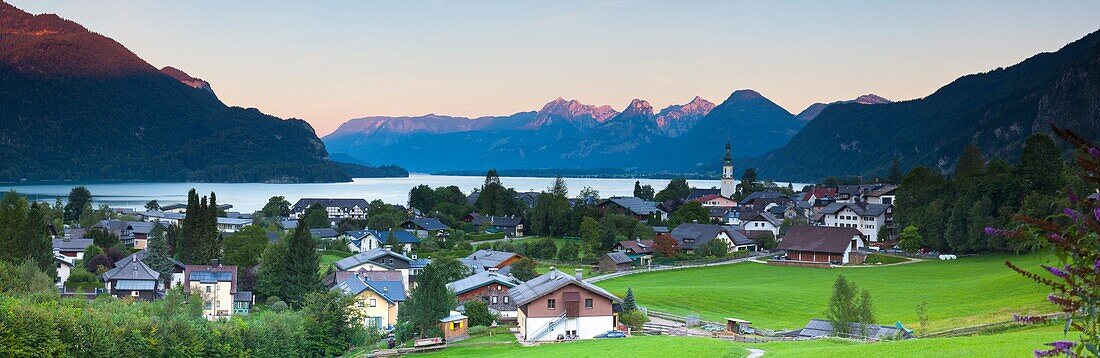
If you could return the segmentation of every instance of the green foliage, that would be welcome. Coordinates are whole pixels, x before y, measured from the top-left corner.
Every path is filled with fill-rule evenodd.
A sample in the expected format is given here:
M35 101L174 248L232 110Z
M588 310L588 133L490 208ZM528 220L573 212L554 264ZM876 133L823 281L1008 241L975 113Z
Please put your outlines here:
M535 206L530 211L527 216L531 224L532 231L537 234L549 236L560 236L564 235L570 226L571 217L570 216L571 211L569 201L567 197L568 193L566 185L563 179L560 176L555 179L554 185L538 196Z
M299 304L309 293L323 290L318 272L320 264L320 255L317 251L317 241L306 228L299 226L287 240L287 254L283 258L284 264L280 265L285 270L282 274L284 279L282 291L277 295L292 304Z
M627 291L622 303L621 307L624 312L628 312L636 310L637 306L635 298L633 293L632 288L628 287Z
M212 191L210 196L199 197L194 188L188 192L187 213L180 224L179 245L174 246L175 254L178 260L186 264L197 264L202 265L209 264L212 259L218 259L221 255L221 236L217 226L217 204L215 195Z
M633 196L646 200L654 200L655 195L655 191L653 187L649 185L641 185L640 181L636 181L633 193Z
M358 323L362 321L356 310L352 308L355 299L351 296L346 296L337 291L327 290L323 291L310 293L304 297L302 309L305 336L307 343L304 356L321 356L328 357L341 355L351 347L352 340L362 328Z
M578 244L570 241L564 243L558 248L556 256L558 260L571 262L579 259L579 252L580 252Z
M481 300L471 300L464 303L465 314L468 318L468 324L471 326L481 326L483 327L491 325L495 318L488 309L487 303Z
M516 278L522 281L527 281L538 276L535 270L536 265L535 260L525 257L511 264L510 273Z
M929 318L928 305L928 301L922 301L917 307L916 311L918 319L916 336L923 336L929 333L928 330L930 320Z
M257 216L267 218L286 217L290 215L291 204L282 196L272 196L268 201L260 211L259 211Z
M82 215L82 212L86 206L90 207L92 198L90 191L84 186L80 186L72 188L69 194L67 203L64 208L64 220L67 222L79 222Z
M315 203L306 208L299 227L304 226L308 229L325 228L331 227L326 208L321 203Z
M923 239L917 227L910 225L904 228L899 236L899 242L898 246L904 251L910 253L915 253L919 251L921 247Z
M691 189L685 178L677 178L671 180L666 186L666 187L659 192L654 197L656 201L664 202L665 201L677 199L685 199L690 195Z
M617 242L632 239L638 239L647 240L655 238L651 227L634 219L633 217L616 213L609 212L600 219L598 229L599 249L603 251L609 251Z
M434 327L438 329L439 320L447 316L451 310L458 306L454 295L446 287L448 276L445 268L434 262L426 266L417 279L417 285L399 311L399 321L411 323L419 332L421 336L426 336L430 329Z
M505 197L505 190L495 169L490 169L486 174L485 181L479 192L479 195L475 203L475 206L478 212L484 215L505 215L504 205Z
M762 250L769 251L774 249L778 246L778 242L775 237L770 231L761 235L754 237L753 240L756 245L758 250Z
M260 266L257 275L257 281L255 287L255 291L258 296L267 298L274 297L280 297L286 291L285 287L287 274L288 270L287 265L287 258L288 252L286 240L281 240L268 246L263 253Z
M102 229L90 229L85 232L85 238L93 239L95 245L105 249L119 245L121 242L118 235L112 232L108 232Z
M80 210L79 215L79 219L78 223L80 227L85 228L91 228L99 219L99 217L93 209L90 202L84 205Z
M151 268L159 273L160 281L166 288L171 281L175 269L175 264L171 262L168 248L166 240L164 236L165 230L163 226L158 221L150 233L148 238L147 253L142 261Z
M144 206L146 210L151 211L157 211L161 210L159 203L156 199L151 199L153 200L148 201Z
M869 292L864 289L861 294L856 285L848 281L844 276L840 274L834 283L832 293L825 314L832 326L836 335L846 337L857 332L848 331L852 324L859 324L860 329L866 329L866 325L875 323L872 304ZM859 332L865 337L866 332Z
M51 275L55 274L55 265L52 249L52 242L47 229L47 219L49 207L45 204L28 204L27 199L14 191L10 191L0 198L0 260L15 264L21 263L26 260Z
M703 207L701 203L696 201L690 201L680 206L669 216L668 225L670 229L685 223L698 223L705 224L710 222L709 210L707 208Z
M760 185L757 181L757 176L755 168L749 168L745 169L738 185L737 186L737 197L742 198L760 189Z
M427 213L434 208L439 200L434 190L428 186L421 184L411 189L408 195L408 203L409 207L419 209L422 213Z
M725 258L729 253L729 248L725 242L717 239L713 239L700 245L695 249L695 253L700 256L719 258Z
M22 294L43 293L49 296L56 296L56 291L52 277L39 270L35 263L29 260L16 264L0 260L0 293L9 295ZM98 282L94 275L91 279ZM4 331L0 328L0 332Z
M676 258L680 253L680 248L677 240L669 235L662 235L655 238L654 243L654 251L662 257L669 258Z
M241 267L252 267L258 265L260 261L260 255L265 251L268 241L265 231L258 226L251 225L245 227L239 231L231 234L223 240L223 262L228 265L235 265Z
M620 322L626 325L635 331L641 331L644 324L649 321L648 317L642 311L636 310L629 311L624 311L619 317Z

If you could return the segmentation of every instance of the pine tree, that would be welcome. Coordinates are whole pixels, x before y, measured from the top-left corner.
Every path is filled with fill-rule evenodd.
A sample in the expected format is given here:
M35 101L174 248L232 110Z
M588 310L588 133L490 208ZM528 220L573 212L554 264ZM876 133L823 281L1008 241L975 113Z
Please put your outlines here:
M287 240L287 255L284 260L286 265L285 288L282 298L288 302L299 304L307 293L319 291L323 289L318 272L320 265L320 257L317 251L317 243L307 228L299 226Z
M403 317L417 328L422 336L430 329L438 326L439 320L447 316L450 310L454 309L457 304L455 296L446 288L445 272L436 264L432 263L425 267L417 279L417 286L412 292L411 296L402 309ZM406 308L410 312L405 312Z
M56 277L56 264L54 258L52 244L52 240L49 235L47 224L47 212L49 209L46 204L32 204L26 216L26 231L23 237L25 241L24 252L21 254L32 260L40 270L50 277Z
M635 298L632 291L632 288L628 287L626 295L624 299L621 307L624 312L629 312L633 311L637 309Z
M165 233L166 229L158 222L149 234L147 253L142 261L151 268L161 274L159 279L165 289L168 287L172 279L172 275L174 272L174 265L169 258L168 246L165 237Z
M211 192L207 209L204 213L204 225L203 229L205 234L203 245L203 255L207 262L221 257L221 236L217 226L218 210L215 192Z
M257 280L255 286L256 293L262 298L277 297L284 294L285 290L287 266L287 245L285 240L281 240L268 246L263 253L257 275Z
M899 160L897 156L895 156L892 161L891 166L890 172L889 172L887 180L892 184L900 184L903 177L900 170L900 165Z

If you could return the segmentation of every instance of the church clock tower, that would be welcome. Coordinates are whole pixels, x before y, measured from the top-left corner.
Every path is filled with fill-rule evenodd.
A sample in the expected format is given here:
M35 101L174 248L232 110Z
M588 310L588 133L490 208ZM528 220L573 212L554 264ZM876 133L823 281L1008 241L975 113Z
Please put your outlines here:
M731 145L728 140L725 147L726 150L723 167L720 192L723 197L730 198L735 194L735 186L733 176L733 169L731 153Z

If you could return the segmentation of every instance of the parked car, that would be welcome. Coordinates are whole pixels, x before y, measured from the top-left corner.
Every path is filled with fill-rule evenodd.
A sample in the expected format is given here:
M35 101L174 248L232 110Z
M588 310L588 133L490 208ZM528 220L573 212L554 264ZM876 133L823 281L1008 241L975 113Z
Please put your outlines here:
M626 333L621 331L616 330L613 330L606 332L599 335L595 336L595 338L623 338L627 337Z

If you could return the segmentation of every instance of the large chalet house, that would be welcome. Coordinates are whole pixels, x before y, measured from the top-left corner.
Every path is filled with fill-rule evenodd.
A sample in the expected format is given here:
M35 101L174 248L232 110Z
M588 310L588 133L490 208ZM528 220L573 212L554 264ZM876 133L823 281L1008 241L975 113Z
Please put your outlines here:
M447 288L455 293L457 300L460 304L474 300L480 300L486 303L491 312L498 314L501 318L515 319L517 315L517 307L508 294L510 290L523 282L507 274L501 273L495 268L489 268L462 279L447 284Z
M401 254L393 251L387 248L377 248L353 255L335 262L334 264L337 270L344 271L396 271L400 272L402 276L402 280L409 289L415 287L415 283L416 277L430 261L425 259L419 259Z
M723 207L727 208L732 207L736 207L740 204L738 202L730 198L722 196L718 194L710 194L689 200L693 201L700 202L702 206L707 207Z
M660 220L666 220L668 215L667 213L657 208L657 203L634 197L612 197L599 202L595 207L602 213L613 212L631 216L640 221L646 221L652 218Z
M111 295L121 298L130 297L140 300L152 300L158 298L158 281L160 274L132 255L129 260L123 260L112 269L103 274L103 280L106 284L105 290Z
M778 249L787 251L787 260L794 261L840 265L851 263L854 256L853 254L866 245L862 234L854 228L846 227L808 226L794 226L789 229L783 239L779 244Z
M397 321L400 306L407 298L405 286L398 275L395 279L379 280L362 271L352 274L336 284L331 289L356 298L353 308L362 316L364 328L387 331L392 330Z
M366 214L370 204L364 199L348 199L326 198L301 198L291 208L290 218L295 219L300 219L304 214L307 208L315 204L319 204L325 207L330 221L337 222L345 218L362 220L366 218Z
M451 228L435 218L413 218L415 219L407 220L399 225L401 228L423 239L433 235L440 238L446 238Z
M484 228L488 228L492 231L502 232L508 237L520 237L524 236L524 226L522 222L522 218L517 216L491 216L481 215L477 213L469 213L460 220L464 222L469 223L479 229Z
M725 243L729 252L740 251L756 251L756 243L750 239L738 228L724 226L711 224L686 223L678 226L669 233L678 243L681 250L687 252L692 252L697 248L712 240L719 240Z
M480 249L467 256L458 260L469 268L471 273L478 273L491 270L495 270L504 274L507 274L512 264L522 259L524 257L518 254L509 252L484 249Z
M216 260L210 265L187 265L185 269L183 286L184 292L190 295L198 295L203 303L203 316L209 320L226 319L235 314L248 314L254 302L254 297L250 291L238 291L238 284L237 267L220 265Z
M184 274L186 267L184 264L168 256L168 260L173 264L173 273L167 287L162 284L157 284L157 289L163 291L182 284L184 280ZM121 266L127 262L135 259L140 262L144 262L148 252L147 250L140 250L114 263L115 267Z
M618 318L614 310L614 305L623 301L610 293L594 285L583 281L579 274L572 276L552 268L549 272L510 289L508 294L517 306L517 319L519 334L523 341L551 341L561 339L588 339L616 328Z
M870 242L880 242L879 234L883 228L892 229L893 221L893 206L889 204L873 204L863 201L858 202L835 202L820 210L815 214L821 216L816 221L820 226L833 227L852 228L856 229ZM889 238L882 238L883 242Z

